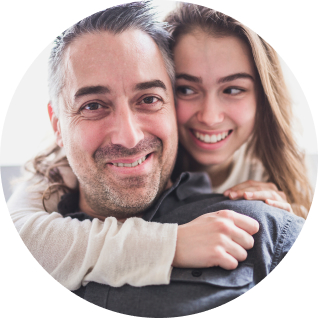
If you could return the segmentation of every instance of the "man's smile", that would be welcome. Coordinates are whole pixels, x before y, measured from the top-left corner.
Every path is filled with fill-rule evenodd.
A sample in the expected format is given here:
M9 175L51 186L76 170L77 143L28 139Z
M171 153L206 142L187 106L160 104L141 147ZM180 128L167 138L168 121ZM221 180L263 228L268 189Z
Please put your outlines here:
M137 176L139 175L141 176L145 176L153 171L155 163L154 158L155 157L153 152L149 154L141 157L136 160L137 159L132 159L128 158L115 160L106 164L105 169L106 167L118 175L118 178L121 174Z
M146 159L148 155L146 155L136 160L132 159L121 159L112 161L110 164L113 164L114 166L121 167L129 167L127 168L138 166L136 165L141 165Z

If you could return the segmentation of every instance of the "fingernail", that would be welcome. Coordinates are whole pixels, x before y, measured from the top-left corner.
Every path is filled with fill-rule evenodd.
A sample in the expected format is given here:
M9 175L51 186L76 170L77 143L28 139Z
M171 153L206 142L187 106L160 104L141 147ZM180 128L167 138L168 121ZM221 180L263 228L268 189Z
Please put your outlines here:
M246 197L248 198L252 198L253 197L253 193L251 192L245 192Z
M233 199L237 197L237 193L235 192L230 192L229 196Z
M230 192L228 189L227 191L225 191L223 195L226 196L228 196Z

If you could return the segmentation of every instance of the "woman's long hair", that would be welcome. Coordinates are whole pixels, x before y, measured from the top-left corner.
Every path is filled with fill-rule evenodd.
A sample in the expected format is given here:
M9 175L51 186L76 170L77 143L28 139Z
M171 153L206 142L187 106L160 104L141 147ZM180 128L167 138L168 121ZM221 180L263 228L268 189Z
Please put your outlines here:
M293 204L293 209L296 214L305 218L310 208L313 193L308 179L304 160L304 156L298 148L292 132L292 122L293 118L290 97L283 76L278 57L274 49L257 34L239 22L228 16L217 11L201 6L185 3L179 3L175 10L168 15L165 20L170 26L170 32L172 37L171 46L172 51L180 36L191 33L195 30L200 30L212 36L219 37L234 36L240 38L250 47L261 85L258 94L257 112L255 120L255 128L248 148L263 164L269 176L268 181L274 183L286 194L288 202Z
M43 182L48 186L44 192L39 192L39 194L42 199L42 204L45 210L47 211L45 202L50 199L51 196L56 193L65 193L75 191L66 185L59 169L59 168L64 167L70 167L66 156L60 156L61 149L55 142L45 150L39 154L34 158L25 164L25 170L31 172L35 181L36 179L38 183Z

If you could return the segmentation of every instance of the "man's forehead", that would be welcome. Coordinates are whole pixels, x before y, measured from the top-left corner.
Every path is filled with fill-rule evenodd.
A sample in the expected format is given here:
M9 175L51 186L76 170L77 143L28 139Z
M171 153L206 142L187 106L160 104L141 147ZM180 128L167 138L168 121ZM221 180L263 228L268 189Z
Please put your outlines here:
M139 83L145 82L158 79L170 86L170 82L162 55L157 45L149 35L139 30L128 30L117 35L107 31L83 35L70 44L66 52L64 60L66 83L71 83L77 87L86 86L106 85L110 89L124 83L132 89Z
M115 51L122 50L127 52L132 49L136 50L139 48L142 50L147 48L151 49L151 42L156 46L155 42L152 39L148 34L140 30L136 29L128 29L120 33L115 34L115 33L108 31L101 31L97 32L85 33L79 36L70 44L69 49L70 52L79 54L81 52L84 56L87 52L87 50L91 53L93 53L89 50L93 47L96 52L101 50L104 52L111 53Z

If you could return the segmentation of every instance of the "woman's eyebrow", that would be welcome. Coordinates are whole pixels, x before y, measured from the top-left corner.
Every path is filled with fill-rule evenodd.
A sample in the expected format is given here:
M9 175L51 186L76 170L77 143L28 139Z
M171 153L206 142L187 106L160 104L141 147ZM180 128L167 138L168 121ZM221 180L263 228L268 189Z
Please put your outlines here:
M202 78L200 77L198 77L184 73L179 73L181 74L176 74L176 79L184 79L188 81L196 83L200 83L201 85L202 81Z
M218 81L219 84L235 80L241 78L246 78L251 79L254 83L254 79L253 76L247 73L235 73L237 74L233 74L225 77L220 78Z

